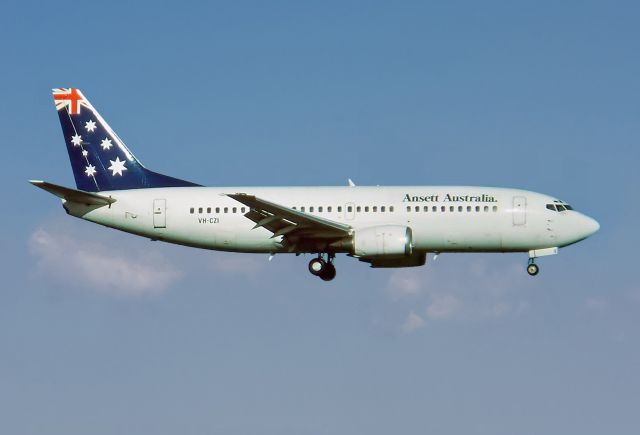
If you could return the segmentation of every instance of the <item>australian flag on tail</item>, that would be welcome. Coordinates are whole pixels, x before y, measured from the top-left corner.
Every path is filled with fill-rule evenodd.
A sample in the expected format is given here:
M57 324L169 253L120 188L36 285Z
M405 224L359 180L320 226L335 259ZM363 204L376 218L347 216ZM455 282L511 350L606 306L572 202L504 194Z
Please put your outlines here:
M144 188L165 187L198 186L197 184L167 176L148 170L139 162L122 141L85 97L79 89L71 88L53 89L53 97L60 120L76 183L77 189L89 192Z

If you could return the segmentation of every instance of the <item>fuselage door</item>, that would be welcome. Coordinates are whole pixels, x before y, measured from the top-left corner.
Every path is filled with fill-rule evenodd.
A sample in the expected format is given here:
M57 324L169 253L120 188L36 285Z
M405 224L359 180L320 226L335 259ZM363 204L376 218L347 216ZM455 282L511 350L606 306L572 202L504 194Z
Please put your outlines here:
M166 228L166 199L154 199L153 206L153 220L154 228Z
M520 196L514 196L513 199L512 217L513 221L513 225L526 225L526 210L527 202L526 197Z

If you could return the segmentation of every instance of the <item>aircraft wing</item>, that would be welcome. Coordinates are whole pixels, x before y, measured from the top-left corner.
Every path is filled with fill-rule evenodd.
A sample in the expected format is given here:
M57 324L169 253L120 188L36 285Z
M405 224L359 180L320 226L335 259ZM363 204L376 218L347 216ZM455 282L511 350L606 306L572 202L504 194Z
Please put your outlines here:
M244 193L228 194L228 196L251 208L244 216L256 223L255 228L263 227L273 233L272 239L283 235L290 246L296 245L301 241L316 240L320 239L331 240L339 239L349 235L352 230L351 226L313 215L305 213Z

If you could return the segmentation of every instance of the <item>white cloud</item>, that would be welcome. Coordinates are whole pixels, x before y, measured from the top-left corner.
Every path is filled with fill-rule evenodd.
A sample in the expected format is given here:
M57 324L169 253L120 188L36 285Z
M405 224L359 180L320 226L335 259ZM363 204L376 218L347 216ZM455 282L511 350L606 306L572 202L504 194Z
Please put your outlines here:
M460 311L461 303L458 298L450 294L444 294L440 295L434 295L431 300L426 309L427 316L431 319L447 319L452 317Z
M265 255L260 256L256 255L233 253L216 253L213 258L211 264L211 269L216 272L233 276L253 277L263 271L268 262L268 257Z
M524 288L528 285L527 276L522 265L514 263L493 265L491 260L476 256L450 256L444 261L430 262L426 268L400 269L391 272L386 287L386 293L398 305L405 306L412 312L424 312L424 322L447 321L473 321L521 314L529 308L529 303L522 298ZM403 324L403 331L410 323L408 317Z
M420 294L422 287L422 280L418 273L412 270L399 269L391 273L387 287L387 290L393 299L402 299L408 297L413 297Z
M402 326L402 331L405 333L411 333L424 326L425 322L423 318L415 313L416 312L411 311L408 315L404 322Z
M49 230L41 227L32 234L29 241L30 250L37 259L37 272L75 286L86 287L116 295L148 295L159 294L179 278L182 274L158 253L146 248L144 251L135 252L112 243L100 243L69 234L62 230Z

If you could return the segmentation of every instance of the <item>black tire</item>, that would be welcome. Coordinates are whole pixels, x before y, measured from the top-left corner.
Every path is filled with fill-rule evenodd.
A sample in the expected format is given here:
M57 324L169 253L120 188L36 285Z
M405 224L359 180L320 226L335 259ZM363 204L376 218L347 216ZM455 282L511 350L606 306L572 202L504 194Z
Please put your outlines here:
M333 280L336 276L336 270L335 266L331 263L327 263L321 274L319 275L321 279L325 281L329 281Z
M539 268L536 264L532 263L527 266L527 272L530 276L534 276L538 274L539 272Z
M309 270L310 273L316 276L321 276L322 272L326 270L327 266L327 264L325 260L321 258L315 258L310 261L308 266Z

